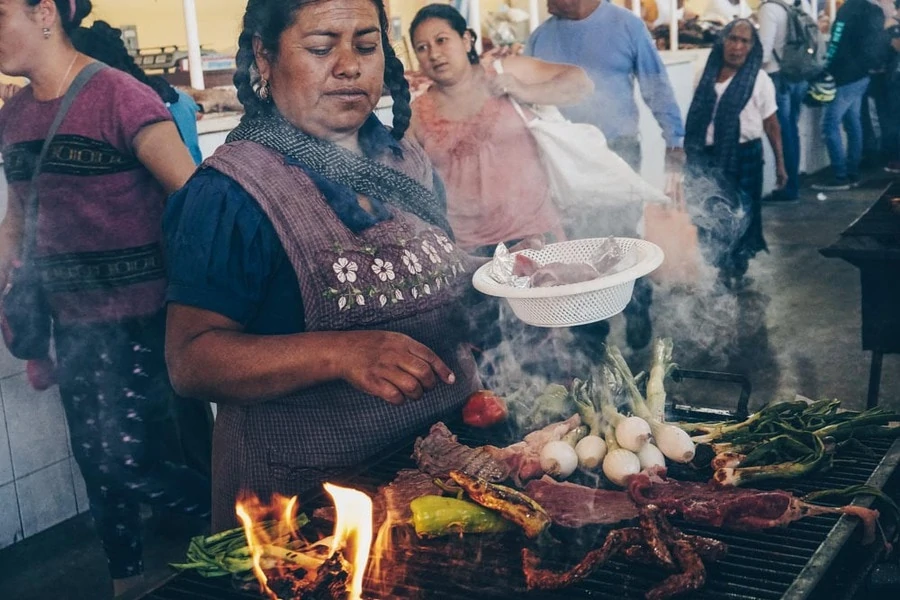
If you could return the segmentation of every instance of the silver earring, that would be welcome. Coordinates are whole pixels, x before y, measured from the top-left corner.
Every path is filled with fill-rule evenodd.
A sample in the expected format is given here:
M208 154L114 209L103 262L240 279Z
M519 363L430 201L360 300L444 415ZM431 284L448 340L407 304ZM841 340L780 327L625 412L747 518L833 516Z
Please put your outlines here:
M44 39L49 39L51 35L51 31L49 28L45 27L42 30L42 32Z
M269 101L270 97L270 88L269 83L266 79L261 79L256 90L256 94L259 100L265 103Z

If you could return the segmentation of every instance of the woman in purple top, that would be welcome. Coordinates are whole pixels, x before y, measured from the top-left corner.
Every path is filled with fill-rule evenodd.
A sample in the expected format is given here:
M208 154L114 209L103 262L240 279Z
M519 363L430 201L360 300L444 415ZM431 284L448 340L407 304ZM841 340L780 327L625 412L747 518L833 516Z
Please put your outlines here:
M185 467L162 460L160 430L168 411L170 392L163 354L165 277L160 244L162 211L167 194L181 187L193 171L193 163L164 105L153 91L129 75L114 69L103 69L88 82L74 102L56 134L36 182L39 202L35 256L53 319L60 392L67 416L73 452L86 482L92 512L108 558L117 593L128 587L142 571L139 502L146 502L203 518L209 513L208 482ZM78 73L93 61L73 48L69 35L92 9L90 0L0 0L0 72L26 77L32 82L0 108L0 142L9 189L8 210L0 228L0 287L4 286L12 265L19 255L24 227L24 208L37 156L66 91Z

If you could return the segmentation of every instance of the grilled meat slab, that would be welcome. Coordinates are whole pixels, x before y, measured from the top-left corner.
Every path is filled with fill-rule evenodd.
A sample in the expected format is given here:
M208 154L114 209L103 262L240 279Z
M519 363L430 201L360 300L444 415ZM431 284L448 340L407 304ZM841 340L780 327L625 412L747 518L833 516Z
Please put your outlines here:
M435 477L446 479L452 470L458 470L470 476L484 479L491 482L499 482L508 478L510 471L508 466L495 458L497 448L489 446L473 448L457 442L457 438L441 421L432 426L428 436L415 440L413 457L421 471Z
M555 524L569 528L578 528L590 524L607 525L638 518L639 509L626 492L591 488L568 482L558 482L545 475L542 479L529 481L525 488L525 492L546 510Z
M656 505L668 514L680 514L686 521L737 530L752 531L787 525L792 522L806 517L828 514L851 514L860 518L864 525L864 544L874 541L878 511L857 506L829 507L807 503L783 490L765 491L742 488L720 487L708 483L682 482L643 472L630 478L628 484L628 494L638 506Z

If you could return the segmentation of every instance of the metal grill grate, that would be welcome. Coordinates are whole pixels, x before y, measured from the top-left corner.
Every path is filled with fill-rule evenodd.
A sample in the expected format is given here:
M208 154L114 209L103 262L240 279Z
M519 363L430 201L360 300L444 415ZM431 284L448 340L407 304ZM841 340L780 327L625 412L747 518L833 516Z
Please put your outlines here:
M559 592L526 592L519 555L522 540L514 535L488 538L473 536L423 542L412 541L395 546L387 574L394 582L372 578L366 584L372 598L485 600L526 597L530 599L571 598L638 599L667 575L656 568L614 560L593 572L589 578ZM748 600L789 598L798 599L807 597L856 524L851 520L827 516L799 520L785 528L755 532L729 532L673 520L673 524L688 533L713 537L728 544L728 553L722 561L708 565L707 584L690 598ZM813 491L867 483L882 486L900 458L900 442L874 438L864 442L870 451L860 448L844 451L831 471L780 487L800 495ZM261 599L257 593L235 590L227 579L206 580L185 573L146 597L150 600L215 599ZM339 482L373 493L378 486L391 480L399 469L412 468L411 445L407 445ZM601 542L606 531L593 531L594 540L574 541L588 547L592 541ZM476 440L462 433L459 440L474 445L485 443L483 438ZM562 569L564 564L549 562L546 566Z

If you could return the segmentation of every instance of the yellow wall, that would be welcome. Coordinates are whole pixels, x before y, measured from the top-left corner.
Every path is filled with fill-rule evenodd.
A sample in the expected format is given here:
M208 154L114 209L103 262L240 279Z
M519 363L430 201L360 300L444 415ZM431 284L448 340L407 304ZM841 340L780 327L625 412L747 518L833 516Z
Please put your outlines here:
M94 9L92 14L93 18L105 20L114 26L136 25L139 45L143 48L168 45L186 46L186 40L182 0L93 0ZM196 0L201 45L210 49L228 53L235 52L240 29L240 23L247 0Z

